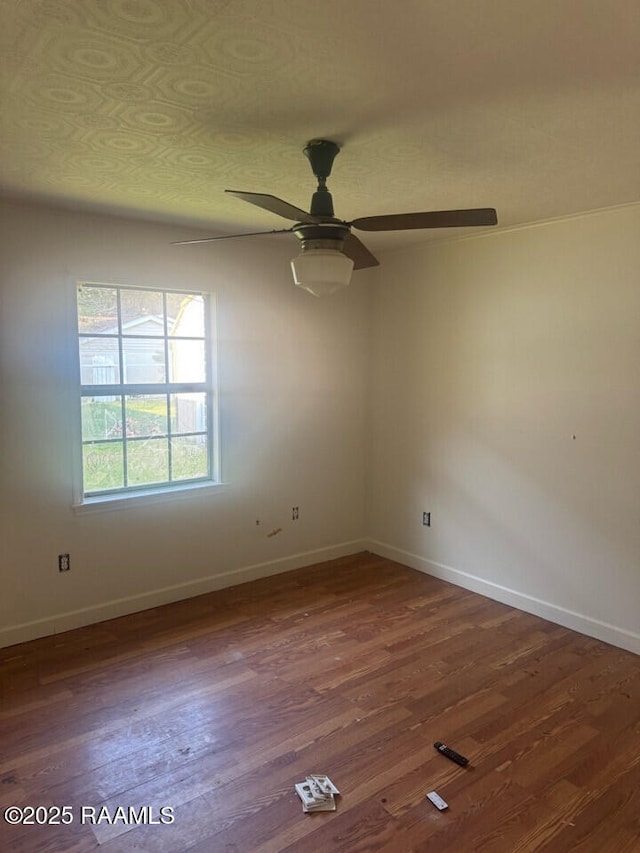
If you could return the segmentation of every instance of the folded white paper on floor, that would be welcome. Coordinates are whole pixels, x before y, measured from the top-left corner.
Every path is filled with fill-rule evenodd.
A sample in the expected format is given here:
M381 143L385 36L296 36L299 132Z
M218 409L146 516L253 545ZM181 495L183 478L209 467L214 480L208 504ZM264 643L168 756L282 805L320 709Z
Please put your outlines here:
M303 812L333 811L337 809L334 797L340 793L329 777L323 774L310 774L304 781L295 784L295 789L302 802Z

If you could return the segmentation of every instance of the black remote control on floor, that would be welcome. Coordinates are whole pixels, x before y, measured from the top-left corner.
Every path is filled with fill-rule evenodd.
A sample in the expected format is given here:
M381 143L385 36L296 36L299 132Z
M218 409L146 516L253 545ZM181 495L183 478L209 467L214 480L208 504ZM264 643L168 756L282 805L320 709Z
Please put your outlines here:
M461 766L465 766L469 764L469 759L461 755L440 742L435 742L434 746L437 750L450 759Z

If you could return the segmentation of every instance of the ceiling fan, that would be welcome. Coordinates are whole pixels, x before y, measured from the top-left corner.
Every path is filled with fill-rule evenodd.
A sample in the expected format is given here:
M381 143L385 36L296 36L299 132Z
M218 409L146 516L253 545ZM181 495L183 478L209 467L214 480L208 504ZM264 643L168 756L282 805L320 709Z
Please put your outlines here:
M176 241L176 246L267 234L292 233L301 241L301 254L291 262L295 283L317 296L327 294L349 283L352 270L376 266L380 263L355 234L351 233L352 228L364 231L384 231L479 226L491 226L498 223L495 208L483 208L422 212L361 217L348 222L335 217L332 198L326 184L335 158L340 149L336 142L320 139L310 141L303 150L319 183L311 199L310 213L270 194L230 190L225 192L294 222L290 228L181 241Z

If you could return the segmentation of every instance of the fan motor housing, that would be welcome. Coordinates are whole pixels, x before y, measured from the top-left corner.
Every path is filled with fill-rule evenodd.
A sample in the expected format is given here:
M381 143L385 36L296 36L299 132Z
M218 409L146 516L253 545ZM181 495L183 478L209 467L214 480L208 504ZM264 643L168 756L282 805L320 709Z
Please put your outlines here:
M342 250L344 243L350 232L349 227L343 223L339 222L332 223L328 222L327 223L311 224L300 224L295 226L293 230L297 238L301 241L303 249L316 248L338 249Z

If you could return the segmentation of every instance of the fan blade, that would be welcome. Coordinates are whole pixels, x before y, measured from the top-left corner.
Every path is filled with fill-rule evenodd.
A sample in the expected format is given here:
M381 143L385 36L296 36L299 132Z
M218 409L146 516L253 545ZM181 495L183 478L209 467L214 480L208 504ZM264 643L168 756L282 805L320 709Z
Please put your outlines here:
M354 270L371 267L378 266L379 262L357 236L350 233L345 240L343 248L343 253L354 261Z
M364 217L355 220L349 224L358 229L368 231L385 231L453 227L480 226L488 226L497 224L497 215L495 209L491 208L438 211Z
M224 191L241 199L285 218L298 222L304 222L313 223L318 220L310 214L272 195L259 193L248 192L229 190Z
M173 241L170 245L183 245L205 243L214 241L230 239L242 237L257 236L271 234L290 233L294 232L292 228L280 229L268 231L242 233L238 234L224 235L213 237L179 241Z

